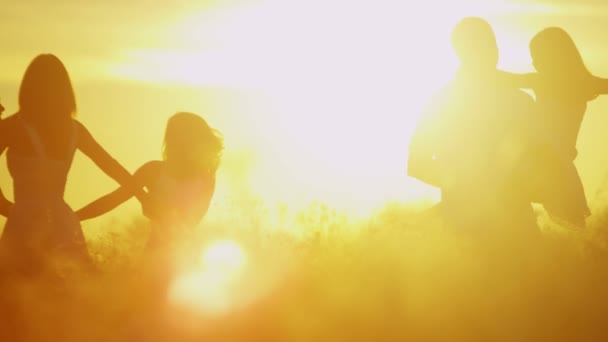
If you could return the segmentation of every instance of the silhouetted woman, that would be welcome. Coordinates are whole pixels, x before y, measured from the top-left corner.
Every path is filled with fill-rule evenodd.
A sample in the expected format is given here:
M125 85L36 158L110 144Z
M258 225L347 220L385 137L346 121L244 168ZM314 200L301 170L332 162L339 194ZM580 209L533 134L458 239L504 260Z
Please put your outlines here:
M135 172L134 176L139 185L147 189L153 208L144 206L144 214L151 219L152 227L147 247L148 251L171 249L172 244L184 242L180 240L196 227L206 214L215 190L216 173L223 149L223 142L219 132L211 128L204 119L194 113L180 112L172 116L168 121L165 131L163 161L148 161ZM79 210L77 214L83 220L98 216L111 210L134 196L133 189L122 187Z
M0 152L7 150L7 165L13 181L14 195L14 205L4 204L9 207L8 219L0 243L0 248L4 260L12 268L18 267L21 271L32 272L43 271L48 262L76 263L80 266L90 266L90 261L79 219L64 200L64 191L68 174L76 149L80 150L87 156L104 172L119 183L134 189L133 177L96 142L84 125L74 119L77 107L74 93L68 73L61 61L55 55L45 54L36 57L26 70L19 90L19 111L13 115L0 121Z
M552 217L576 226L584 227L586 217L590 214L581 180L574 162L577 155L576 142L588 102L594 99L600 94L608 92L608 81L593 76L586 67L579 51L569 34L561 28L551 27L541 31L530 41L530 51L536 73L521 75L506 75L518 87L534 89L538 112L537 122L532 126L538 144L533 155L534 162L538 167L537 172L530 173L530 180L534 185L534 197L541 202Z

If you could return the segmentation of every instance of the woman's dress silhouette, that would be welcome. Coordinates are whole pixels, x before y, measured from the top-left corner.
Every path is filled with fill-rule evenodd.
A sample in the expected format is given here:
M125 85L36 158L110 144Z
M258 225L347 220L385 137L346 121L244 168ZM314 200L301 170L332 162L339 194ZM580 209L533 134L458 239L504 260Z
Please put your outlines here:
M14 184L14 199L15 203L9 215L2 238L2 244L21 249L17 253L24 255L36 255L43 258L49 255L63 255L73 260L88 262L88 255L85 241L78 218L64 200L64 194L67 178L77 146L78 132L75 121L71 122L71 133L66 159L61 160L51 158L47 153L37 130L16 114L15 120L24 130L34 150L33 155L24 155L10 148L7 152L7 165Z
M53 55L45 54L36 57L25 72L19 93L19 112L0 121L0 154L7 150L7 165L14 184L14 206L0 193L0 202L3 215L7 215L8 219L0 243L0 258L6 268L20 273L37 274L55 266L63 267L74 265L88 267L92 265L78 218L63 199L68 175L76 149L80 150L88 157L106 174L125 187L130 189L145 203L145 193L137 188L130 173L111 157L94 139L84 125L73 118L76 112L76 100L68 73L62 62Z

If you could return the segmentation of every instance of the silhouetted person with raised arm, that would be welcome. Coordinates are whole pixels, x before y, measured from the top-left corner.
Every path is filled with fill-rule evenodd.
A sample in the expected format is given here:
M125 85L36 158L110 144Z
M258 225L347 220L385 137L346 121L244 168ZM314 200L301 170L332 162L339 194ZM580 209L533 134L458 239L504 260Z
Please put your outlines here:
M19 91L19 112L0 121L0 152L7 150L7 165L13 181L14 195L14 204L11 209L0 242L1 255L10 268L29 273L37 273L45 270L49 262L67 262L87 267L91 265L79 219L63 198L67 177L76 150L80 150L91 159L101 170L124 186L136 189L132 176L99 145L84 126L73 118L76 112L76 100L68 72L60 60L53 55L45 54L36 57L26 69ZM137 195L143 199L143 191Z
M522 91L497 80L498 49L494 32L487 22L479 18L464 18L452 31L452 45L461 65L451 83L436 96L428 109L420 119L411 141L408 166L408 174L441 189L442 194L441 211L448 224L464 230L499 231L503 233L536 234L537 228L528 193L522 190L521 181L530 132L526 121L533 113L534 103L531 97Z
M532 156L536 169L528 175L535 202L542 203L551 216L561 222L578 227L584 227L586 217L590 214L581 180L574 162L577 155L576 143L582 122L588 103L599 95L608 93L608 80L595 77L589 72L575 43L566 31L557 27L551 27L543 30L534 36L530 43L530 51L536 73L522 74L501 73L501 77L509 84L515 87L532 89L535 93L537 106L536 117L530 120L536 122L536 147Z

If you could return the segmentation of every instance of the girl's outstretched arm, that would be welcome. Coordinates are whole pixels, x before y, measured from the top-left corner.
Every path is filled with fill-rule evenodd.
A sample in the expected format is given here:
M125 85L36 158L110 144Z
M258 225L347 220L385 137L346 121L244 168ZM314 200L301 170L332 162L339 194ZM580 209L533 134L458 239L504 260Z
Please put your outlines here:
M87 205L76 212L77 215L81 221L86 220L100 216L112 210L136 195L129 187L122 186L112 192L105 195ZM149 184L150 164L149 162L138 169L133 176L134 179L140 189L143 189L148 182Z

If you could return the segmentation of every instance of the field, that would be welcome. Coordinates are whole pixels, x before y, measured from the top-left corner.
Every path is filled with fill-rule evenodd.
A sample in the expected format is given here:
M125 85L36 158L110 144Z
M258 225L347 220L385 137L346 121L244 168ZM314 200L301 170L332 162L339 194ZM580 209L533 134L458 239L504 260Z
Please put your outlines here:
M193 240L180 260L186 260L171 281L167 283L159 265L154 259L140 260L148 229L147 223L138 218L118 233L90 237L90 251L102 272L94 274L74 273L67 269L58 277L12 278L2 281L2 315L0 335L3 341L523 341L602 341L608 338L605 321L608 310L608 253L604 229L608 220L597 214L586 232L570 231L549 225L543 219L543 240L517 243L484 239L448 230L430 213L394 204L374 213L370 219L354 221L320 204L311 205L307 210L291 215L279 209L253 204L232 214L206 222Z

